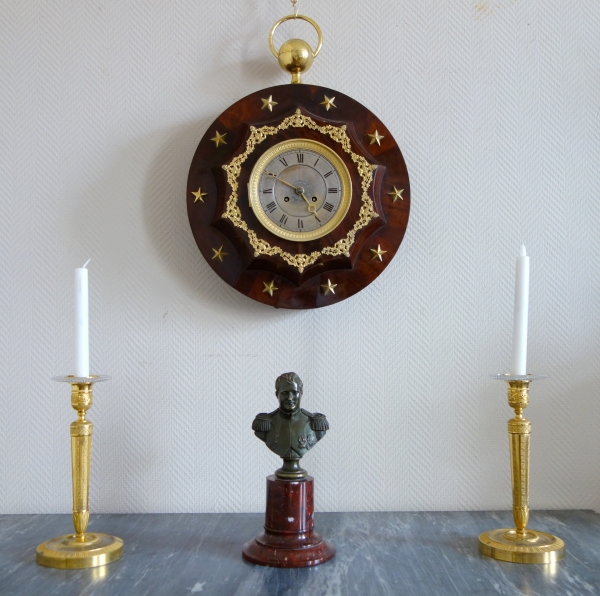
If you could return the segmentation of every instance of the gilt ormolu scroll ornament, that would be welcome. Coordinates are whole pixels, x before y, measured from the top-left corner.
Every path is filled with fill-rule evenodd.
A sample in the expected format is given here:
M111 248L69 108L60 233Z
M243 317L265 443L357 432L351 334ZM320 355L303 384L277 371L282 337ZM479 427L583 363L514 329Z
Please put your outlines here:
M275 388L280 408L270 413L258 414L252 424L255 435L266 443L270 450L283 458L283 466L267 478L267 498L264 531L243 546L243 557L252 563L276 567L302 567L318 565L330 560L335 554L335 547L314 531L314 480L299 464L300 460L326 433L329 427L326 417L322 414L313 414L300 408L303 385L301 379L294 373L285 373L277 378Z
M325 415L318 413L312 413L300 408L303 386L301 379L294 373L285 373L278 377L275 384L275 392L279 402L279 408L270 413L262 413L257 415L252 425L255 435L266 443L268 448L284 460L283 466L275 472L276 477L284 479L293 479L307 477L307 472L299 466L300 459L329 431L329 425Z

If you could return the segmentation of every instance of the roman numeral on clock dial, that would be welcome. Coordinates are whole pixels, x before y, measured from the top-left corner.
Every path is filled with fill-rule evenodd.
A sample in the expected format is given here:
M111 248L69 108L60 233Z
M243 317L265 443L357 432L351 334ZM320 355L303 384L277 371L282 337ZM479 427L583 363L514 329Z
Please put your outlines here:
M334 206L333 205L333 204L327 202L323 205L323 209L328 210L326 211L332 212Z
M271 202L266 205L266 208L269 212L270 213L274 212L277 208L277 206L275 202Z

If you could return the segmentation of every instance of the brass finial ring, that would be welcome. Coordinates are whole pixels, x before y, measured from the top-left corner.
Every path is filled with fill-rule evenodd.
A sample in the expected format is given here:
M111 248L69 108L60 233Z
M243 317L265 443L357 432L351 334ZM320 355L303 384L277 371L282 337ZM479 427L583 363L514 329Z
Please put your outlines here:
M313 58L317 56L322 46L322 33L320 28L316 22L310 18L302 15L294 15L296 14L283 17L274 24L269 35L269 46L275 58L279 58L279 54L275 49L273 42L273 36L278 26L284 22L293 19L300 19L306 21L314 27L318 36L318 42L316 50L313 53Z

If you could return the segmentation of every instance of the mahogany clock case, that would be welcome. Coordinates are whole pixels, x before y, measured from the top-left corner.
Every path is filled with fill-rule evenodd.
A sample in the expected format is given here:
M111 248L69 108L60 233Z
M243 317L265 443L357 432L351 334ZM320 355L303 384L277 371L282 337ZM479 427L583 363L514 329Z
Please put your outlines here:
M188 176L187 197L188 216L196 243L211 268L228 284L250 298L278 308L305 309L322 307L339 302L357 293L374 280L387 266L400 246L408 224L410 205L410 190L407 168L399 147L384 124L363 105L338 91L314 85L289 84L263 89L249 95L230 106L209 126L194 155ZM293 116L298 110L320 126L345 126L353 153L363 157L374 166L372 183L368 191L377 215L358 231L348 254L324 255L303 269L290 265L279 255L256 254L246 231L237 227L223 215L232 190L223 167L244 152L253 127L278 126L286 117ZM308 254L333 245L348 234L361 214L362 179L352 155L343 150L339 143L318 131L307 127L290 126L262 140L242 165L238 180L238 206L243 219L259 238L292 254ZM346 217L329 235L306 242L294 242L275 236L260 224L249 203L247 186L253 167L264 152L281 141L298 138L311 139L325 144L336 152L349 169L352 186L352 200ZM336 98L328 110L326 98ZM263 100L273 98L269 105Z

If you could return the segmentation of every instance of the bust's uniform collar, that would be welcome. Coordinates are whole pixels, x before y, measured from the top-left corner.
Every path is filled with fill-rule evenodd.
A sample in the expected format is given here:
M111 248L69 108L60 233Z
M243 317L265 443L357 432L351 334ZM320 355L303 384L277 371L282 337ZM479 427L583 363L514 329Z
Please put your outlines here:
M291 413L289 413L283 412L280 408L278 411L280 417L287 420L296 420L299 416L301 412L301 408L298 408L295 412Z

